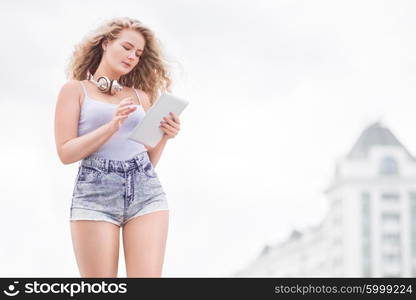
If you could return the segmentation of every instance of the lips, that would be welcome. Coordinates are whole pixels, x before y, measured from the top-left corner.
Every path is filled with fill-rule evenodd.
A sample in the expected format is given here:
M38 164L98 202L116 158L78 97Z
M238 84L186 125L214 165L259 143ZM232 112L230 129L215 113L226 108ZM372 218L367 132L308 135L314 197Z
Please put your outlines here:
M124 65L130 68L131 66L131 65L125 62L122 62Z

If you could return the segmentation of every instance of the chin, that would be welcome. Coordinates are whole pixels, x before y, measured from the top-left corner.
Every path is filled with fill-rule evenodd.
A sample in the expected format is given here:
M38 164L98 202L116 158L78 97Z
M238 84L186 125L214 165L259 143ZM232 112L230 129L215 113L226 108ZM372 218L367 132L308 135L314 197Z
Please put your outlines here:
M127 68L121 67L120 66L119 71L122 75L125 75L131 72L132 70L132 68Z

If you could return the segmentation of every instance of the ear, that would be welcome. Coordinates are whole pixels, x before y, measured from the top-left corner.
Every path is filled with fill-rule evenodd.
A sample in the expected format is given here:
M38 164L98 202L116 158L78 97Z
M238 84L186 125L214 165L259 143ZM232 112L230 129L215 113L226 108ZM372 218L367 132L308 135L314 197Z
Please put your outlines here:
M104 39L102 43L102 49L105 51L108 45L108 40L106 39Z

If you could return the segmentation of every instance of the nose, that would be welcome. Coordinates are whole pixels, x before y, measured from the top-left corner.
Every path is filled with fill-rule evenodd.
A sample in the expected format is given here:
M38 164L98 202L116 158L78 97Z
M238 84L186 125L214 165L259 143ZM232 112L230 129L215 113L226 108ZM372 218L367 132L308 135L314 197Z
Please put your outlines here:
M128 58L133 60L135 56L135 53L130 53L128 57Z

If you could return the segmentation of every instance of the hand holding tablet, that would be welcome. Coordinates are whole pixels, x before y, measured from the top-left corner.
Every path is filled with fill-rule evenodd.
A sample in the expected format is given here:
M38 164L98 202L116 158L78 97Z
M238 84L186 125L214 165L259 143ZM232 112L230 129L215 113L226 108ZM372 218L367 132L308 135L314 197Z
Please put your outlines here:
M132 132L128 139L136 141L148 146L155 147L159 142L164 134L163 130L159 127L160 123L163 119L163 117L168 116L170 112L172 112L179 116L187 106L189 102L183 99L177 97L170 94L164 93L157 100L147 112L142 120L136 127Z

